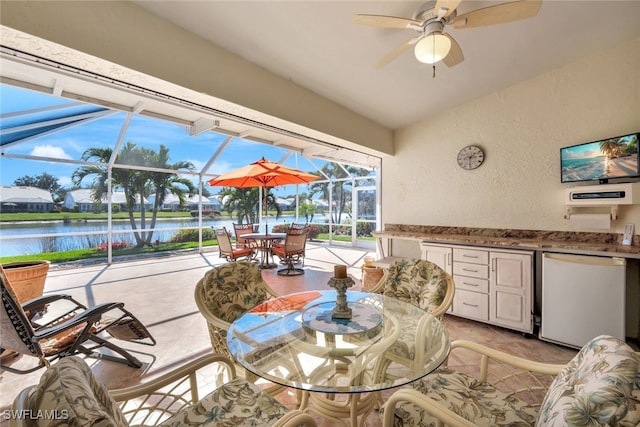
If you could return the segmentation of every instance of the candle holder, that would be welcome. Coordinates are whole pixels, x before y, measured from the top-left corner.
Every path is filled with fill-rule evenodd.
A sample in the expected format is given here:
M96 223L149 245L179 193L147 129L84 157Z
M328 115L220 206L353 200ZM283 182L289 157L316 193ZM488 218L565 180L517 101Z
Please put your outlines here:
M354 286L355 283L353 279L349 277L343 278L332 277L328 282L329 286L336 289L337 293L336 305L332 312L332 318L343 319L352 319L352 310L347 303L346 292L347 288Z

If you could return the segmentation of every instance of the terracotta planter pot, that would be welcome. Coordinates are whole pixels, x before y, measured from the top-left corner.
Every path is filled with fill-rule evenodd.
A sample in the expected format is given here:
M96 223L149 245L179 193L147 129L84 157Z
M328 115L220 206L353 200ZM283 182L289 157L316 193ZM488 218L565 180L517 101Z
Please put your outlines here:
M383 269L372 265L370 266L364 265L362 268L362 284L365 291L371 291L380 280L384 273Z
M20 303L24 302L35 297L42 296L46 278L50 265L50 261L26 261L1 264L6 276Z

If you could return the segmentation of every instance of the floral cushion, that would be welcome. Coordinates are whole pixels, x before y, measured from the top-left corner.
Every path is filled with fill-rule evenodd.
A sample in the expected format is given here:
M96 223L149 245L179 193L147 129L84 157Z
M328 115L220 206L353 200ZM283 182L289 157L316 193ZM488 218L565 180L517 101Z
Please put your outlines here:
M37 416L37 425L41 427L56 426L93 426L116 427L128 425L118 406L109 394L104 385L96 380L88 366L82 359L73 356L63 358L53 366L47 369L42 376L32 399L32 408L37 408L37 412L31 412L35 415L42 414L47 416Z
M428 261L422 260L415 260L403 259L395 262L390 266L385 285L384 295L393 297L417 306L427 311L433 311L439 307L444 300L447 288L446 272L436 265Z
M193 426L245 426L250 427L271 425L289 412L287 408L254 385L241 378L237 378L222 386L212 393L202 399L196 404L191 406L176 414L160 425L166 427Z
M640 396L640 359L628 345L618 339L607 336L599 336L585 345L556 378L551 385L542 405L536 426L547 427L574 425L597 426L638 426L640 422L640 402L637 398ZM636 399L631 399L633 393Z
M428 261L403 259L395 262L390 266L384 289L384 294L412 304L430 312L440 307L444 300L447 288L447 281L446 272L436 265ZM390 352L408 359L413 360L416 352L415 345L416 341L415 336L417 324L409 317L408 321L399 318L399 322L402 326L400 339L389 349Z
M260 269L255 265L248 262L238 262L217 266L207 272L202 279L203 283L205 302L208 308L213 315L228 322L232 322L248 310L265 301L268 297L261 274Z
M640 427L640 357L625 343L612 337L600 336L585 345L556 378L550 387L541 406L531 405L519 399L514 394L499 391L489 384L447 368L443 368L413 384L414 388L455 413L479 426L533 426L541 427L598 426ZM426 426L435 425L435 419L419 406L405 402L395 408L394 427L409 425L416 426Z
M538 410L537 406L530 405L520 400L511 393L501 392L491 385L464 374L448 368L442 368L432 374L414 383L413 388L428 396L457 414L479 426L531 426L535 421ZM409 426L428 426L435 425L436 419L430 415L427 411L411 403L405 402L398 405L395 410L394 427ZM384 412L384 406L381 410L381 416Z

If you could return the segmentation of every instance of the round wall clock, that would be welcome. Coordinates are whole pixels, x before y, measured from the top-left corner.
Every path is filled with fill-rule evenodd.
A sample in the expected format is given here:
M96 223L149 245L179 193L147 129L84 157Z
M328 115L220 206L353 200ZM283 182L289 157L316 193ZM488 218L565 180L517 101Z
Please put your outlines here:
M457 161L460 167L466 170L470 170L478 168L482 164L484 160L484 153L482 149L478 146L474 145L470 145L465 147L460 150L457 156Z

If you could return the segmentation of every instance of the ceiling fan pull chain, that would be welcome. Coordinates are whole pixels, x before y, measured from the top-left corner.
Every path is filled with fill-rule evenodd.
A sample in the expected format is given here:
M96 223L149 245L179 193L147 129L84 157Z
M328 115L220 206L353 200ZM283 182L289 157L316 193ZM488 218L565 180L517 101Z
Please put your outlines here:
M433 36L432 39L433 46L432 47L433 56L432 69L432 78L435 78L436 76L436 64L435 66L436 61L435 54L436 50L436 46L435 42L436 38L437 37Z

